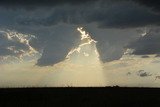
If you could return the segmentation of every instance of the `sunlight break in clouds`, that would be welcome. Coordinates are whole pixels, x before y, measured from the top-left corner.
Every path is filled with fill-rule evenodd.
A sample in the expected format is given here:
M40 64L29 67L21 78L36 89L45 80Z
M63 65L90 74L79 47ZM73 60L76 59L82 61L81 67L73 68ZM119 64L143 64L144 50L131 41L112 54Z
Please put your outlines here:
M133 55L133 50L128 48L120 60L116 60L106 63L102 63L99 59L99 55L96 46L96 41L87 33L81 28L76 29L80 32L81 36L80 43L77 47L73 49L66 55L66 59L52 66L46 66L44 67L36 66L36 60L29 61L24 61L20 63L15 63L9 64L11 63L0 64L0 87L64 87L68 86L79 87L88 87L93 86L91 87L102 86L112 86L119 85L117 86L138 87L159 87L160 83L158 78L156 78L160 76L159 70L160 62L160 57L156 57L155 58L156 54L150 55L146 58L142 58L142 55Z
M62 86L68 85L73 86L104 86L106 82L104 77L102 64L100 60L99 59L99 54L96 47L96 41L93 39L92 39L90 35L84 31L82 27L77 28L77 29L80 33L81 38L79 46L76 48L71 50L66 57L66 60L62 62L64 64L58 74L55 73L56 77L54 78L58 78L56 83L58 86L62 84Z
M30 44L30 40L37 38L34 35L24 34L14 31L8 30L1 30L0 33L0 43L1 41L0 46L1 50L0 57L0 63L9 62L13 62L11 61L15 62L14 60L18 61L19 62L20 62L26 59L30 59L32 57L36 57L36 55L41 54L33 48Z
M89 34L82 30L84 28L80 27L76 29L80 32L81 40L79 46L76 48L71 50L66 57L68 59L71 61L72 61L76 62L74 63L81 62L81 64L83 64L90 63L88 64L95 63L100 63L99 56L99 54L97 50L96 45L97 41L94 40L94 38L93 40Z
M1 65L1 69L2 71L0 76L4 77L0 79L2 79L2 81L1 86L16 87L21 87L34 86L38 87L42 86L54 87L77 86L87 86L85 87L91 86L95 86L93 87L100 86L105 86L106 81L104 77L102 64L100 60L99 59L99 55L96 46L96 41L91 38L86 32L81 29L83 28L80 28L76 29L80 32L81 36L80 43L78 47L70 51L64 60L64 61L58 63L51 66L44 67L34 66L36 62L37 61L19 63L11 64L7 64ZM6 75L10 74L10 76ZM9 68L12 67L12 69Z

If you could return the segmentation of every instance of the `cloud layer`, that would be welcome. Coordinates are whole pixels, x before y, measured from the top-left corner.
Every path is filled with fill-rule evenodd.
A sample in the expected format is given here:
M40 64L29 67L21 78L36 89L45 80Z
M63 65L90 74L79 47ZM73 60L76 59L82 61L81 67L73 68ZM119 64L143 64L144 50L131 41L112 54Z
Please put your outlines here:
M160 32L159 28L151 28L153 29L149 29L149 31L145 31L145 34L136 40L130 43L127 47L128 48L134 49L133 53L132 54L140 55L155 54L159 54L160 52L160 42L159 44L160 38Z
M104 2L96 1L98 2L93 2L89 4L88 3L84 3L84 5L63 5L59 6L59 5L53 8L49 7L45 9L50 9L50 12L47 13L47 15L38 16L38 17L34 15L37 11L36 10L34 14L24 17L18 18L17 23L19 24L28 25L32 25L51 26L56 25L59 23L76 24L80 24L97 23L98 27L103 28L127 28L140 27L150 25L158 25L160 24L160 20L159 19L160 15L155 13L149 8L141 6L133 2L128 2L124 1L120 2L115 2L107 1L109 2ZM39 11L40 12L42 12L41 7Z
M2 63L6 61L10 58L22 60L23 58L29 56L27 57L31 57L33 56L37 53L39 52L35 50L30 44L30 40L35 38L36 37L32 35L28 35L20 33L13 31L8 30L6 31L0 31L0 60L1 58L0 63Z
M95 1L87 0L76 1L74 0L63 0L43 1L45 0L35 1L28 0L21 2L20 0L16 0L10 1L11 0L3 1L0 2L0 29L8 29L27 34L32 34L37 37L37 41L31 42L30 45L42 53L42 57L38 60L37 65L43 66L46 65L52 65L58 62L63 60L69 51L71 49L78 44L78 33L74 31L77 27L82 26L86 27L92 34L93 38L98 41L97 45L102 61L110 61L121 58L124 52L123 47L131 41L138 37L136 33L135 33L135 29L146 26L159 26L160 22L160 14L158 14L156 4L155 6L153 2L151 7L148 2L133 1L131 0L130 1L122 0L123 1L115 0L93 0ZM140 42L141 48L137 46L131 44L140 44L138 43L130 43L128 47L133 48L137 47L134 54L140 54L147 53L145 49L141 49L149 45L144 42L148 42L148 40L141 40L145 43L141 44ZM0 53L0 54L4 54L9 53L14 54L10 51L3 48L0 49L4 51ZM150 47L154 46L151 52L154 53L155 49L157 52L159 48L155 46L154 42ZM129 29L132 29L134 32L130 32ZM121 31L116 30L121 28Z

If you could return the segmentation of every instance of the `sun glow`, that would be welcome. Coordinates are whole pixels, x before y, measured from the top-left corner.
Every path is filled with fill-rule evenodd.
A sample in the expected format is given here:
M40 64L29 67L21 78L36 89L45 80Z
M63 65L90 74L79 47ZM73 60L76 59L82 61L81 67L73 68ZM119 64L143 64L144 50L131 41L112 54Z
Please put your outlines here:
M82 27L80 27L76 29L80 32L81 39L79 40L81 40L79 46L77 48L73 49L67 54L66 59L67 59L72 62L76 63L87 64L100 63L99 56L99 54L97 50L96 45L97 41L96 41L93 39L92 39L90 35L84 31Z
M30 61L32 62L24 61L21 63L17 63L1 65L0 68L1 66L2 75L0 75L0 79L4 81L0 85L3 86L11 86L12 85L20 87L27 86L39 86L60 87L64 87L68 86L77 87L88 87L93 86L91 87L102 86L106 86L106 81L105 76L103 70L103 64L99 59L99 54L97 50L96 45L97 41L93 40L90 35L84 31L82 27L77 28L77 29L80 33L80 37L78 46L70 51L69 51L64 60L52 66L41 67L37 66L32 66L36 64L36 60ZM15 37L9 36L8 37L9 39L18 38L15 40L19 40L21 42L26 44L29 48L28 50L32 52L33 54L34 50L30 45L28 41L28 39L23 38L19 38L21 37L15 35ZM9 50L14 50L14 47L8 47ZM30 53L29 51L28 54ZM10 75L7 74L9 73Z
M62 64L60 72L54 73L54 77L56 78L54 81L56 86L63 86L67 85L72 86L102 86L106 85L106 84L103 72L103 66L100 60L99 59L99 54L97 50L96 45L97 41L93 40L90 35L84 31L82 27L80 27L76 29L80 32L81 40L80 38L80 43L77 47L77 48L71 50L67 55L65 60L57 65L58 67L61 63Z

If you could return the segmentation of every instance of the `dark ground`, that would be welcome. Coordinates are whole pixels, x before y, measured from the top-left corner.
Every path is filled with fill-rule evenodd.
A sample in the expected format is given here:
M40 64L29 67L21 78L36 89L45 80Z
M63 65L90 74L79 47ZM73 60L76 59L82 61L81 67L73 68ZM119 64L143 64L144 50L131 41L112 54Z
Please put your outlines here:
M24 107L32 107L30 106L38 107L40 106L45 107L52 106L52 107L56 106L56 107L61 105L62 106L73 105L74 107L78 106L87 107L91 107L96 106L100 107L104 106L108 107L119 106L125 106L129 107L132 106L139 107L139 106L143 107L147 105L148 106L153 107L157 105L159 107L157 104L160 104L160 89L152 88L123 88L115 87L95 88L78 88L69 87L65 88L24 88L0 89L0 107L10 106L11 107L15 106Z

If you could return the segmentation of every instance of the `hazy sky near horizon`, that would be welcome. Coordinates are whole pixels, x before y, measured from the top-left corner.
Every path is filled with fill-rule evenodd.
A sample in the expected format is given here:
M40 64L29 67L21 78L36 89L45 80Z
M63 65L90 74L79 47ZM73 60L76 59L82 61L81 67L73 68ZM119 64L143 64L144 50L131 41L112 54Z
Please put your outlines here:
M120 75L121 83L115 83L116 79L111 80L111 85L115 84L119 84L123 85L126 78L133 72L137 72L140 74L134 74L139 76L134 78L152 77L153 81L157 75L158 77L157 64L159 60L160 50L160 10L159 1L131 0L33 0L26 0L22 2L21 0L2 0L0 3L0 69L0 76L3 75L4 85L0 84L0 86L6 86L7 83L12 84L12 80L18 81L30 79L29 85L33 82L42 81L43 75L47 75L46 80L49 75L43 71L55 71L64 71L64 73L51 73L56 79L53 81L60 80L64 80L60 82L71 81L79 77L84 77L84 75L89 75L92 70L98 73L89 77L94 77L97 75L102 75L96 79L91 78L92 82L95 83L100 80L100 84L107 84L106 76L109 75L108 79ZM73 59L82 61L83 57L78 53L76 53L83 42L87 42L81 40L81 33L76 29L79 27L83 27L83 31L85 31L91 36L92 40L97 41L95 50L98 51L100 61L95 60L91 61L96 57L86 52L92 51L94 45L90 44L87 48L83 47L84 60L88 60L99 64L95 70L87 64L86 70L82 69L79 64L71 65L65 62L67 56L72 50L76 50L74 54L79 55ZM141 62L142 67L137 67L138 65L134 62L138 61ZM79 71L91 71L86 74ZM125 72L123 73L114 73L120 70ZM130 79L132 80L126 84L133 83L134 79ZM9 69L13 64L15 69ZM155 73L154 78L152 72L150 75L151 70ZM69 65L71 68L64 68ZM131 65L135 66L135 71L133 68ZM71 70L71 72L67 74L66 72ZM13 70L16 74L11 74ZM149 63L151 67L146 66ZM73 78L69 77L74 74ZM154 82L147 79L146 81ZM55 65L59 67L55 69ZM34 73L38 71L42 73ZM46 83L50 83L48 79ZM71 67L75 68L72 71ZM65 63L61 65L62 61ZM75 71L77 70L77 73L72 72ZM23 78L19 77L18 75L22 76ZM79 73L82 76L78 76ZM53 84L51 81L51 87ZM156 63L151 63L155 61Z

